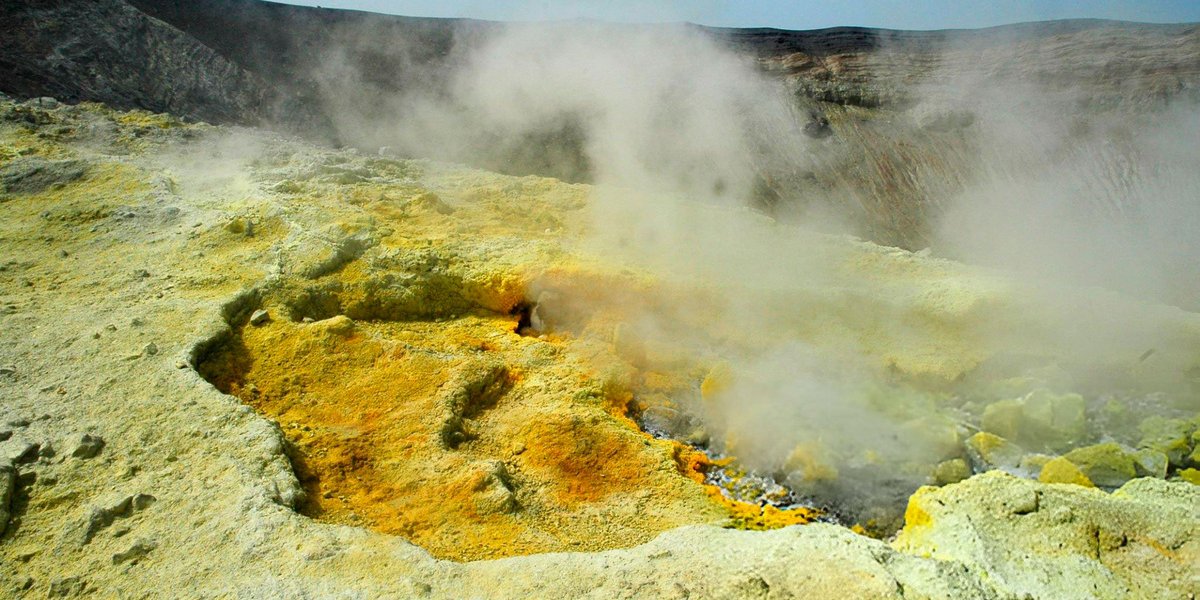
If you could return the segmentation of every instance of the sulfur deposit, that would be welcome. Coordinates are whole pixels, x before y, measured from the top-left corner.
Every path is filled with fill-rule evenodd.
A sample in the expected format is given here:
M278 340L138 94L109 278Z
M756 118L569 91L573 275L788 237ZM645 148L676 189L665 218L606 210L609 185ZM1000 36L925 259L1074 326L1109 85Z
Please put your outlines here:
M1037 289L947 260L786 227L752 212L654 199L691 225L676 233L699 261L640 251L653 238L616 239L640 227L622 204L587 186L318 147L260 131L185 123L172 116L45 100L0 103L0 326L0 570L4 596L158 597L182 590L194 597L684 597L1073 598L1182 597L1200 592L1200 489L1188 480L1199 466L1194 373L1200 358L1200 317L1094 289ZM788 276L739 278L703 238L716 224L772 243L741 250L738 260L783 263ZM852 424L845 437L813 433L829 423ZM793 393L807 401L785 406L754 401Z

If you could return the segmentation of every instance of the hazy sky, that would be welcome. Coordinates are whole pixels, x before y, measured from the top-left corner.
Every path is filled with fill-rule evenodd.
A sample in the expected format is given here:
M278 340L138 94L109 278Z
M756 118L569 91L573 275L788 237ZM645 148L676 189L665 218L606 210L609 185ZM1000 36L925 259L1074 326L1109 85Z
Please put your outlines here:
M466 0L291 0L287 3L419 16L464 17L494 20L551 20L585 18L624 22L686 21L708 25L744 27L765 26L792 29L808 29L842 25L854 25L910 29L969 28L1018 22L1070 18L1098 18L1152 22L1200 22L1200 0L859 0L855 1L799 0L718 1L712 0L666 0L637 2L630 0L524 0L510 1Z

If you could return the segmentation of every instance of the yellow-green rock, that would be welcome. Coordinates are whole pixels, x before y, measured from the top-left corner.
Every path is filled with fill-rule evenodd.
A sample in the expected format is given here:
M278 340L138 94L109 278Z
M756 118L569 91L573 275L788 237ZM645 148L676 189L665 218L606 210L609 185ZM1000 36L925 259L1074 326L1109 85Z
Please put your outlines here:
M1095 487L1095 485L1075 464L1063 457L1050 459L1042 468L1037 480L1044 483L1052 483L1073 484L1088 487Z
M944 461L936 466L933 473L933 478L938 485L946 485L959 482L970 477L971 473L970 467L965 460L958 458Z
M1060 450L1067 448L1086 433L1085 402L1081 395L1072 393L1057 394L1045 389L1037 389L1020 399L999 401L988 406L983 413L981 425L983 430L1012 440L1029 448Z
M1200 485L1200 470L1193 468L1188 468L1180 471L1179 474L1180 478L1195 485Z
M1025 453L1021 447L999 436L986 432L979 432L968 438L966 445L968 452L974 460L990 469L997 468L1015 468L1019 466L1021 460Z
M1149 449L1141 449L1133 453L1133 457L1135 462L1135 469L1139 477L1146 477L1165 478L1168 470L1168 459L1166 455L1160 451Z
M1137 476L1137 472L1133 453L1125 449L1118 444L1111 442L1078 448L1068 453L1063 457L1074 464L1097 486L1114 488Z
M1183 419L1170 419L1159 416L1153 416L1143 420L1139 426L1139 430L1142 435L1138 447L1160 451L1166 455L1170 464L1177 467L1184 466L1185 460L1191 452L1190 436L1196 428L1195 424Z

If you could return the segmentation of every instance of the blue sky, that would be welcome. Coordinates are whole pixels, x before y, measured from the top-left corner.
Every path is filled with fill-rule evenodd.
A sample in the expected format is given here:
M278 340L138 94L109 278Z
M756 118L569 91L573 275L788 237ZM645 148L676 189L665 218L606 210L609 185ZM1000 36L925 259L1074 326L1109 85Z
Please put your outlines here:
M1018 22L1071 18L1099 18L1151 22L1200 22L1200 0L912 0L908 1L882 0L761 0L757 1L669 0L635 2L631 0L520 0L507 2L480 0L291 0L286 3L418 16L461 17L509 21L552 20L587 18L619 22L686 21L708 25L742 27L765 26L792 29L808 29L842 25L854 25L910 29L971 28Z

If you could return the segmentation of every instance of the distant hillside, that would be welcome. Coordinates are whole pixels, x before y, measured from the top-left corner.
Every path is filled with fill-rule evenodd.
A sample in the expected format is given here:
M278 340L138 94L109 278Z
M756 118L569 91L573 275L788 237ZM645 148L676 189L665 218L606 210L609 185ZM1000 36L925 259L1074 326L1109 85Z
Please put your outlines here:
M1200 99L1200 27L1194 24L1160 25L1083 20L1033 23L985 29L916 32L844 27L810 31L698 28L787 85L808 133L831 142L822 146L816 164L762 173L754 201L769 213L788 203L828 202L851 214L859 233L879 242L916 248L929 244L929 220L985 166L992 172L1023 172L1029 165L1001 165L975 133L959 131L974 121L971 109L954 105L966 97L978 107L996 90L1052 98L1075 113L1071 119L1051 118L1076 133L1096 131L1096 123L1129 123L1137 115ZM326 142L374 151L390 144L386 130L372 131L372 123L395 123L399 116L387 100L411 89L436 97L460 61L502 27L494 22L407 17L296 6L251 0L93 0L11 0L0 5L0 92L19 97L53 96L68 102L94 99L121 108L141 108L215 122L264 124ZM475 140L487 153L433 155L511 174L542 174L572 181L590 181L592 174L581 129L568 121L525 136ZM1116 172L1123 157L1101 159L1098 197L1112 205L1126 201L1129 174ZM944 92L950 104L923 102ZM1101 145L1104 132L1088 138Z

